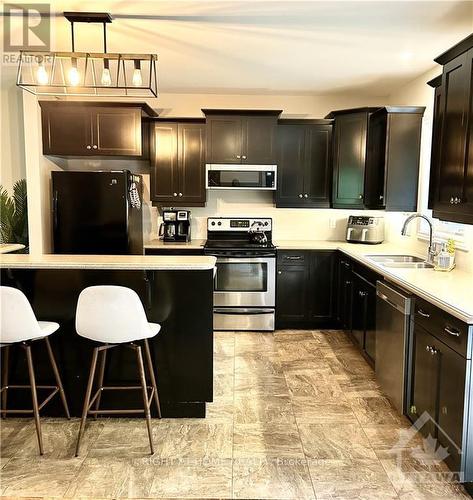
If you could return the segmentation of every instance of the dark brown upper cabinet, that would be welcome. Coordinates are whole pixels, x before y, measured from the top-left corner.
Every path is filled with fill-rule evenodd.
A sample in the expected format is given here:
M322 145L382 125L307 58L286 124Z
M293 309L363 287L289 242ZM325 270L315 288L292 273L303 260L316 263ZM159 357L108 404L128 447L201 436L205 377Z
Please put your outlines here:
M285 119L279 120L278 127L277 142L278 146L277 155L278 174L277 178L276 207L313 208L326 208L330 206L331 177L332 173L331 163L332 149L332 120L296 120Z
M106 156L148 158L148 139L146 118L157 115L147 104L135 103L72 102L41 101L42 130L43 144L43 154L52 156L73 157Z
M207 123L207 162L218 164L274 164L276 156L276 141L277 119L281 111L265 110L260 111L238 110L219 110L203 109Z
M367 134L370 109L361 109L359 110L347 110L332 112L326 118L335 118L334 131L333 154L333 208L364 208L364 181L367 145Z
M363 108L331 112L327 117L335 119L333 154L333 208L383 209L395 211L415 211L417 207L417 197L421 130L422 126L422 118L425 108L410 106L395 107L386 106L377 108Z
M384 209L392 211L417 211L420 145L423 115L426 107L396 107L386 106L370 114L368 129L368 141L365 173L364 204L366 208L375 209Z
M204 206L206 201L205 178L205 148L206 126L204 120L185 120L180 121L156 121L151 124L150 137L151 177L150 195L151 201L159 205L171 204L175 206Z
M462 41L437 58L436 62L443 65L441 84L437 86L439 95L438 108L434 127L438 132L438 139L439 149L433 141L432 156L436 158L435 163L436 172L430 186L430 198L434 216L443 220L473 224L473 34Z

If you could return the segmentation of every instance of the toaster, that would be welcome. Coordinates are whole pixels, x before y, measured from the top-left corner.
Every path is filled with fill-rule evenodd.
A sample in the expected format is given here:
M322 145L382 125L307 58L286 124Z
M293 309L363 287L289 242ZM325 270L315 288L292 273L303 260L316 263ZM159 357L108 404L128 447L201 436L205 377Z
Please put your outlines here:
M384 217L360 216L349 216L346 231L346 241L355 243L378 244L384 241Z

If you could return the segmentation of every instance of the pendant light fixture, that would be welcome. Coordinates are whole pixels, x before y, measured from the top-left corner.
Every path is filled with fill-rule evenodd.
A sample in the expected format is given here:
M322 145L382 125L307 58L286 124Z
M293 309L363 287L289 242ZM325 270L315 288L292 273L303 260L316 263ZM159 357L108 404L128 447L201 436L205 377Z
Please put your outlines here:
M135 97L158 97L157 80L157 54L147 54L107 53L107 24L112 23L112 16L108 13L72 12L65 12L64 17L71 23L71 38L72 52L20 51L17 85L25 90L38 95L68 95L118 97L122 96ZM75 50L74 23L101 23L103 27L103 53L79 52Z

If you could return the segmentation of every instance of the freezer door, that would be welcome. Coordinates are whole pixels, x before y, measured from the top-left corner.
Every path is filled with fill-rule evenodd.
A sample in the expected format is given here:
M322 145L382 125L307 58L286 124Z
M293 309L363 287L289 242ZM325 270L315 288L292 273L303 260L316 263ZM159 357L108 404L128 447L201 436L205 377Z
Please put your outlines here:
M64 254L129 254L128 222L129 218L128 187L128 174L124 172L52 172L54 252Z

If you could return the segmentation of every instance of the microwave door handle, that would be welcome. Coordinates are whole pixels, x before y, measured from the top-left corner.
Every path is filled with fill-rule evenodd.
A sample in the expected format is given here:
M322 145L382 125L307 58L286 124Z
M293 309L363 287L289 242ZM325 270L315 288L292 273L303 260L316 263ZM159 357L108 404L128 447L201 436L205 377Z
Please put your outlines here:
M347 231L347 239L350 239L351 237L352 231L353 233L353 228L348 228Z
M361 241L366 241L366 235L368 231L368 229L364 228L362 231Z

